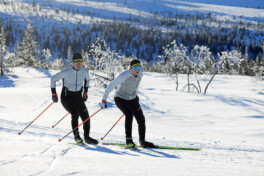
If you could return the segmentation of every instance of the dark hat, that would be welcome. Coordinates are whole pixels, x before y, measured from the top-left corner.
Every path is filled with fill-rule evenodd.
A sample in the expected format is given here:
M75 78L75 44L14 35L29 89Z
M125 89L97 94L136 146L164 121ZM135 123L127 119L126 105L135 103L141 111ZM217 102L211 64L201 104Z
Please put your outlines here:
M72 57L73 62L83 62L83 59L81 54L79 53L74 53L73 58Z
M133 67L135 65L140 66L141 65L139 60L138 59L134 59L130 62L130 66Z

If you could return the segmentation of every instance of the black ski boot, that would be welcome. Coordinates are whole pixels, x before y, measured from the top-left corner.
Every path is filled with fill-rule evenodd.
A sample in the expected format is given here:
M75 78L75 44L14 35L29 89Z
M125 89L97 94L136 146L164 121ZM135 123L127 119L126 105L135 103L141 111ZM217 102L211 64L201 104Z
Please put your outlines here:
M97 146L98 142L97 140L90 137L85 137L85 143L90 144L96 144Z
M83 141L81 137L80 136L78 131L75 131L74 134L74 139L76 143L81 144L83 143Z
M159 147L150 142L144 141L140 141L140 144L142 148L156 148Z
M133 138L126 138L126 143L128 148L135 148L136 145L134 143L132 139Z

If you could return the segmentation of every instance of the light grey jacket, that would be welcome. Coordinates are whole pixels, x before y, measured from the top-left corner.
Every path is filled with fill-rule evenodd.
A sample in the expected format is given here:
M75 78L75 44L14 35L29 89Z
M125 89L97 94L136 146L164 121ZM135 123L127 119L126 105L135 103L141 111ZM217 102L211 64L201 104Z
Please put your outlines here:
M68 88L69 91L75 91L73 92L80 91L83 86L85 80L86 85L85 83L84 87L89 87L90 78L89 75L89 70L85 68L81 67L80 72L72 68L74 67L69 67L65 69L54 75L51 79L51 88L55 88L56 86L56 81L63 79L63 85Z
M115 94L115 97L119 97L126 100L131 100L135 98L136 98L137 92L138 87L143 75L143 74L141 71L137 77L133 76L133 74L131 70L127 70L123 72L120 75L110 83L105 91L104 96L103 94L103 99L106 100L110 92L116 87L117 87Z

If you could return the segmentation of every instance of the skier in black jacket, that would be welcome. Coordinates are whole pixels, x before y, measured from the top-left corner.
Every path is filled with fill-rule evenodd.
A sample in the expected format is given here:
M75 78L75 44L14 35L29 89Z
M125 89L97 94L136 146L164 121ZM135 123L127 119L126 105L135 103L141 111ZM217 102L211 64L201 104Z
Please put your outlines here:
M88 100L88 95L87 95L89 84L90 79L89 74L89 70L83 67L82 68L83 59L80 53L75 53L73 56L73 66L67 68L54 75L51 79L51 85L52 99L54 102L58 102L58 97L56 91L56 81L63 79L63 86L61 94L61 102L63 106L71 115L72 120L71 122L73 130L78 126L78 119L80 115L82 121L86 120L89 116L88 111L84 102ZM84 134L84 139L86 143L91 144L98 144L98 141L94 139L89 136L90 128L90 120L89 120L83 124ZM78 143L83 143L83 141L79 134L78 128L73 131L75 141Z

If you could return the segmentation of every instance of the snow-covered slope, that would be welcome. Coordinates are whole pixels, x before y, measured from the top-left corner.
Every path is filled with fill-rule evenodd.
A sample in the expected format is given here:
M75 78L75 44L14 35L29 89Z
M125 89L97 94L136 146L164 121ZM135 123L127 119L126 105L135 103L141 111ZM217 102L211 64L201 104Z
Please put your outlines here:
M54 104L21 135L16 135L52 102L49 85L51 76L58 71L37 70L30 68L14 68L14 76L7 78L0 77L0 165L1 175L8 176L23 175L27 176L32 175L54 176L61 175L116 175L195 175L199 176L212 175L262 176L264 172L264 136L263 96L260 92L263 86L250 77L240 76L223 76L217 75L206 95L176 91L173 81L161 74L155 73L145 73L139 91L139 98L146 117L147 131L147 140L159 145L202 148L202 151L173 151L167 150L133 151L113 146L88 146L84 147L68 144L73 141L72 133L61 142L57 140L71 131L70 117L68 116L57 126L53 130L52 126L67 113L60 103ZM91 119L91 136L99 140L106 133L122 114L114 105L112 92L109 98L112 107L101 111ZM90 115L98 110L104 89L96 89L92 80L87 105ZM124 119L122 119L109 134L104 141L125 143L124 132ZM137 124L134 120L133 131L134 142L138 143ZM186 83L185 75L180 75L180 90ZM62 83L57 83L58 92Z
M29 19L33 17L47 17L49 16L59 22L67 21L68 22L79 23L94 22L105 21L105 19L122 18L127 18L136 16L142 18L154 18L168 16L175 13L215 13L223 17L229 16L231 20L233 16L254 20L263 20L264 16L264 0L256 0L252 1L246 0L233 1L227 0L222 1L220 0L215 1L205 0L163 0L104 0L98 1L76 0L61 0L47 1L39 0L41 1L29 0L11 0L7 1L1 2L0 12L1 12L0 16L10 16L11 18L24 19ZM68 14L74 12L73 14Z

